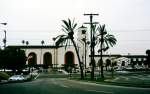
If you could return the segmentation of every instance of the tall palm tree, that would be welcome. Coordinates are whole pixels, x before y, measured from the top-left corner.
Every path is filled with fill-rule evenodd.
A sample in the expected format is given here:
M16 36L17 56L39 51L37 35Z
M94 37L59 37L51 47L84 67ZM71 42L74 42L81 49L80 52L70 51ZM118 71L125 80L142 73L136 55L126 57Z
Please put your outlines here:
M29 45L29 41L26 41L26 45L28 46Z
M71 43L72 43L75 49L79 63L80 68L81 72L80 70L81 74L81 79L85 78L84 77L83 74L83 70L80 58L76 43L75 44L74 35L74 31L77 25L77 23L75 23L73 19L72 23L70 19L67 20L69 21L63 20L62 19L63 25L62 26L62 30L65 34L57 36L55 39L56 43L56 46L63 45L65 44L65 50L67 46L67 45Z
M147 64L149 69L150 67L150 50L148 50L150 49L146 50L147 57L146 64L146 66Z
M43 39L41 42L42 45L45 43Z
M24 45L25 41L26 40L22 40L22 44Z
M102 49L103 51L107 51L109 48L114 46L115 45L116 45L117 40L114 35L108 33L105 27L105 23L104 25L99 25L97 29L98 32L96 36L97 42L98 44L102 44ZM98 50L99 53L101 48ZM101 37L103 34L103 38Z
M104 25L99 25L97 28L98 33L97 34L96 36L97 44L100 45L100 49L97 51L100 53L101 59L101 77L104 78L103 69L103 59L102 61L103 51L105 51L109 49L109 48L114 46L116 44L117 40L114 36L115 35L108 34L105 27L105 23Z

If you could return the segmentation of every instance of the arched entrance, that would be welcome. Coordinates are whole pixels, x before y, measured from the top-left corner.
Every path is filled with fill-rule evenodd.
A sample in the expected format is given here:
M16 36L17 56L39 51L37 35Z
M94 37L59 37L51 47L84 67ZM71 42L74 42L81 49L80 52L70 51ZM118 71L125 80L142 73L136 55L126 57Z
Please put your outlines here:
M28 56L28 64L29 66L33 66L37 65L37 55L33 52L31 52Z
M64 66L66 71L70 71L68 69L70 66L71 68L75 67L74 56L73 52L69 51L70 52L66 52L65 55L65 66Z
M44 54L43 59L43 67L45 68L52 67L52 57L51 53L48 52Z

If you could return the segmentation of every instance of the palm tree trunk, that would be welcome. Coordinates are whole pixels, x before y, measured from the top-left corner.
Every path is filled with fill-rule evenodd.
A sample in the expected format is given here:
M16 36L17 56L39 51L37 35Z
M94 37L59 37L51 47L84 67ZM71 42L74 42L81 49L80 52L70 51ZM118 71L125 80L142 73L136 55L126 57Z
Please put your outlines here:
M83 66L82 66L79 54L79 52L75 43L73 39L71 39L72 42L75 48L75 49L79 63L81 75L81 79L84 79L83 70Z
M104 78L103 69L103 52L102 48L103 42L103 33L102 31L101 39L101 43L100 47L101 45L100 49L101 53L100 51L100 56L101 60L100 58L101 62L101 78Z

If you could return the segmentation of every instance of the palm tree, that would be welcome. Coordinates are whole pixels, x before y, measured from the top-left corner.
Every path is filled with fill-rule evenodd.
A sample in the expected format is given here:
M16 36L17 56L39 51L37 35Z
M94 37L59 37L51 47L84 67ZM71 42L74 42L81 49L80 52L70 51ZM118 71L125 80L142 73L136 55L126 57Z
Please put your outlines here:
M26 45L28 46L29 45L29 41L26 41Z
M98 44L102 44L102 50L105 51L106 51L110 48L108 47L112 47L116 44L117 40L114 35L110 34L107 33L105 26L105 24L101 26L101 25L98 26L97 31L99 31L96 37L97 38L97 42ZM98 50L99 53L101 48ZM102 35L103 37L104 38L101 37Z
M147 64L149 69L150 67L150 50L148 50L150 49L146 50L147 57L146 64L146 66Z
M115 45L117 41L115 37L113 36L115 35L108 34L105 27L105 23L104 25L99 25L97 29L98 33L96 36L97 44L100 45L100 49L97 51L100 53L101 59L101 66L102 64L101 69L101 77L104 78L103 69L103 59L102 61L103 51L105 51L109 49L109 48L114 46Z
M42 45L45 43L43 39L41 42Z
M106 59L106 63L105 68L106 66L106 72L107 70L107 66L108 68L111 64L111 60L110 59Z
M25 42L23 39L22 42L23 46Z
M80 68L81 72L81 79L85 78L84 77L83 74L83 70L80 58L76 43L75 44L74 37L74 31L77 25L78 24L74 22L74 19L72 23L70 19L67 20L69 21L63 20L62 19L63 25L62 26L62 30L65 34L64 35L60 35L55 38L56 44L56 46L63 45L65 44L65 50L67 46L67 45L71 43L72 43L75 49L79 63Z

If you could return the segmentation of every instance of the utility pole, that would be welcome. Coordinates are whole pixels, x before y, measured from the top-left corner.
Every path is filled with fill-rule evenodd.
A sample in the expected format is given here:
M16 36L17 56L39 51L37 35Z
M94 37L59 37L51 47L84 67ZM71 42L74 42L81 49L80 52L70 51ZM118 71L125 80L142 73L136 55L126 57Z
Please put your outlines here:
M95 34L93 30L93 24L98 24L98 22L93 22L93 16L97 16L100 14L94 14L90 13L92 14L84 14L84 16L90 16L90 22L88 23L84 23L86 24L90 24L90 33L91 47L90 45L91 49L90 48L91 56L91 61L92 67L91 78L93 81L94 77L94 71L95 63L94 65L95 61L94 59L95 51L95 35L94 37Z
M103 69L103 49L102 48L104 40L103 37L103 33L104 33L102 29L101 34L101 42L100 46L101 50L100 48L100 54L101 52L100 56L101 60L100 58L101 62L100 60L101 64L101 74L102 78L104 78Z

